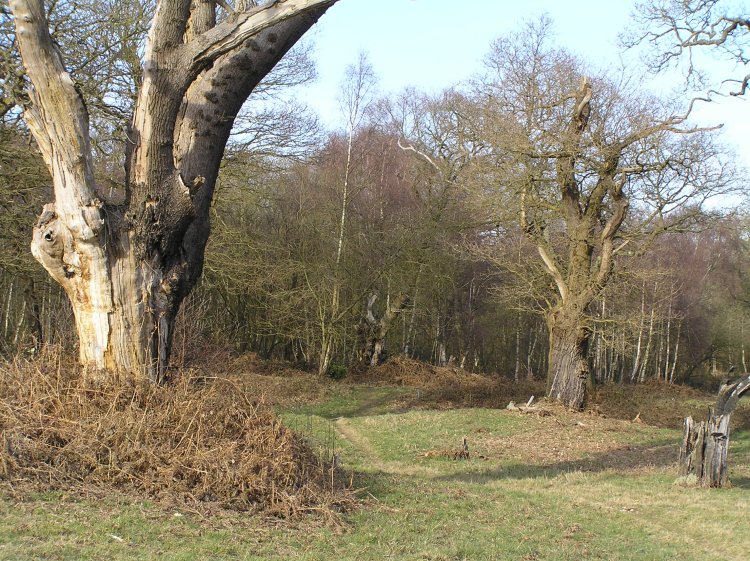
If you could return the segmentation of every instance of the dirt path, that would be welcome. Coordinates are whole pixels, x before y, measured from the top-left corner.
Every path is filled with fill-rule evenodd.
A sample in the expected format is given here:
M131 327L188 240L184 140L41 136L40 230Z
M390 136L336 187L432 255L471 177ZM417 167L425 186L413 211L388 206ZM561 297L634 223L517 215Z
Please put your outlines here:
M380 457L377 451L363 435L349 423L349 419L343 417L336 420L334 424L337 431L342 438L348 441L367 457L371 466L383 472L392 472L395 466L390 462L384 462Z
M341 417L335 421L334 426L340 437L346 440L360 451L367 459L367 465L371 469L395 476L399 475L408 476L420 475L423 476L434 474L435 469L419 465L415 462L401 461L386 461L381 458L379 453L372 445L368 439L364 436L350 423L348 418Z

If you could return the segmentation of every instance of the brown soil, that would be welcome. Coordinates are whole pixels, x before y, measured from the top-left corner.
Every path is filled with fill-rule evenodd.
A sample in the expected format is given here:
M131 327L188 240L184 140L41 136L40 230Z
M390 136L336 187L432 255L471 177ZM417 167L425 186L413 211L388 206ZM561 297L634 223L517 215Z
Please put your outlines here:
M682 427L684 418L689 416L702 421L707 417L708 408L716 402L716 395L684 386L655 383L634 385L622 385L612 384L600 386L597 390L592 401L596 410L609 417L631 420L638 416L644 423L655 426L674 428ZM732 417L732 428L750 430L750 399L741 400Z
M421 402L436 407L505 407L511 400L519 405L525 403L531 395L538 399L545 395L545 385L543 381L514 381L506 378L476 374L454 367L442 368L397 356L382 365L368 369L350 378L353 383L378 386L402 386L423 389ZM708 407L715 403L715 395L684 386L651 383L635 385L610 384L598 387L589 402L588 411L607 417L629 421L637 418L647 425L680 429L686 416L702 419L706 417ZM732 419L732 427L750 430L750 398L740 403Z
M271 409L321 401L337 391L337 383L283 364L265 362L252 354L233 359L225 357L198 370L178 372L169 387L147 388L90 386L72 366L74 358L59 356L30 363L0 364L0 481L47 489L80 490L115 489L202 509L215 507L265 512L285 517L308 511L332 513L352 506L351 496L310 449L304 439L282 425ZM654 384L633 386L607 385L597 389L587 413L572 413L553 403L540 403L551 414L547 418L528 413L525 431L510 438L478 433L467 435L472 452L517 459L519 466L566 470L578 469L631 468L665 464L674 460L674 446L657 443L636 445L640 423L679 429L686 414L702 419L715 396L687 388ZM412 407L478 407L505 408L511 400L523 405L531 395L544 396L543 381L514 381L504 378L474 374L457 368L442 368L402 358L395 358L382 365L349 376L347 383L376 386L401 386L419 389L419 400ZM750 399L735 412L733 427L750 429Z
M257 399L262 399L267 405L275 407L292 407L325 399L335 386L335 382L329 378L320 376L291 367L288 363L273 361L265 361L253 353L249 353L227 361L224 365L216 367L212 370L221 372L223 376L242 379L243 387Z
M677 447L672 437L663 441L655 440L643 423L604 417L593 412L583 413L571 412L556 404L545 402L540 406L550 414L542 416L531 413L512 413L524 416L524 428L520 434L482 439L482 435L476 435L472 440L490 456L513 459L520 465L555 471L597 471L608 469L623 471L672 465L676 459Z

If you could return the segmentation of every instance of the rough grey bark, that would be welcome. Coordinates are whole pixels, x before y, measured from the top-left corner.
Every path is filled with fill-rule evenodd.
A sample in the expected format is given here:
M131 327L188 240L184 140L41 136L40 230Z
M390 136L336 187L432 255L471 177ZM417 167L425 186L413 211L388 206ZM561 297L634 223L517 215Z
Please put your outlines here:
M677 128L687 116L673 116L646 126L640 125L618 139L596 146L598 160L592 165L588 152L593 144L591 127L592 101L596 96L591 82L584 77L578 90L567 97L574 101L571 114L564 131L560 152L551 157L555 164L554 183L557 195L552 203L565 228L562 251L550 241L548 222L544 217L548 207L539 204L537 192L531 191L536 179L532 174L521 194L521 226L528 239L535 245L547 272L555 283L557 295L547 314L547 322L550 329L550 347L548 371L548 395L573 409L582 409L585 405L589 374L587 354L591 332L588 323L589 308L611 280L614 269L618 243L621 248L627 245L621 238L621 230L630 209L630 194L626 190L629 180L637 181L638 174L663 169L673 164L667 160L659 161L660 153L646 155L641 142L665 132L679 134L696 132ZM639 152L637 157L656 158L652 163L632 165L626 163L634 157L628 150ZM663 210L668 196L656 204ZM650 236L659 233L657 228Z
M589 342L591 333L586 324L585 314L574 306L562 306L549 314L547 320L550 337L547 395L571 408L579 410L585 407L587 387L590 373L587 359Z
M723 383L719 391L716 404L709 412L708 419L696 424L692 417L686 417L684 425L683 442L680 450L679 463L679 473L683 476L694 475L704 487L725 487L728 483L728 452L730 431L729 426L731 415L737 405L738 401L750 387L750 375L746 373L744 377Z
M220 163L236 114L257 84L336 0L279 0L233 14L216 24L216 3L185 0L161 0L157 4L144 53L142 82L129 128L126 167L125 202L110 201L94 179L86 105L71 79L49 33L42 0L11 0L10 5L14 18L20 51L32 86L24 116L36 139L53 178L55 201L45 206L33 232L32 253L64 288L73 306L80 345L80 360L90 371L134 380L164 381L169 358L174 321L179 306L201 275L204 251L210 230L208 214Z
M591 307L611 282L619 256L626 248L635 255L647 249L662 232L691 223L706 198L728 188L731 171L722 162L706 130L689 126L686 121L694 104L688 106L684 115L675 114L672 104L647 95L622 80L611 81L606 75L586 77L576 58L549 44L549 22L545 19L494 43L487 59L487 76L476 85L483 109L476 119L480 136L492 146L492 160L509 188L499 199L503 207L516 204L521 231L539 254L539 262L554 288L533 289L535 299L544 305L548 325L558 332L550 334L548 388L568 407L579 409L586 400L579 397L591 321ZM636 220L627 220L631 203L637 201L642 212ZM523 279L524 286L535 286L531 275Z
M574 409L580 410L585 406L589 372L587 356L591 332L587 325L587 309L612 274L614 238L627 212L628 204L622 193L622 187L614 181L619 159L619 151L615 150L605 159L602 167L597 171L599 179L597 185L588 196L585 204L581 203L583 192L576 170L584 134L587 130L591 111L592 85L584 78L574 96L575 101L566 133L568 137L566 148L570 153L558 159L556 180L558 184L560 209L568 230L569 254L567 272L556 261L553 250L549 247L544 236L539 236L535 226L529 220L524 205L521 218L523 229L534 242L548 272L552 276L558 291L557 303L547 314L550 341L547 379L549 396ZM599 234L597 231L604 213L604 199L609 194L613 201L613 211ZM598 263L594 263L594 251L598 244L600 251Z

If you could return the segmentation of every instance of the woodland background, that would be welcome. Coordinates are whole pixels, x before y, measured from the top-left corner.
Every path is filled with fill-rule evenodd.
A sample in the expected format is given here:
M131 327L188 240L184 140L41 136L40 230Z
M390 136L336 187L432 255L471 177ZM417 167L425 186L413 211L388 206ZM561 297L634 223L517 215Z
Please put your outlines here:
M302 86L315 78L310 45L296 48L258 90L240 118L224 162L212 211L212 226L203 279L183 307L175 343L175 362L191 362L221 351L258 353L263 358L290 361L303 368L339 377L359 365L397 355L515 379L545 378L549 349L544 313L555 287L520 227L518 195L500 169L493 167L490 128L466 125L482 121L498 60L512 43L519 52L542 46L551 55L568 57L583 75L587 64L555 48L547 33L552 24L543 19L529 24L524 32L489 45L485 73L436 95L413 90L386 97L377 94L377 80L365 54L343 76L339 101L346 128L327 131L305 104L284 94L292 86ZM750 247L748 214L742 193L743 173L734 162L731 177L712 187L712 194L731 194L704 205L700 196L684 206L658 238L638 238L619 256L615 276L589 310L593 335L589 348L590 368L597 382L639 383L654 380L710 387L732 365L747 371ZM0 44L4 73L0 116L0 354L36 354L45 346L75 347L75 331L68 300L28 251L31 228L43 203L50 199L50 179L12 100L20 81L13 78L12 44ZM137 50L148 20L144 2L87 3L74 19L70 2L51 13L55 35L89 104L99 176L111 176L116 191L126 133L113 125L130 110L137 80ZM634 206L622 239L648 219L646 209ZM726 162L733 156L718 140L709 140ZM621 92L630 92L634 77L618 77ZM2 26L10 25L4 4ZM545 69L550 80L560 68Z

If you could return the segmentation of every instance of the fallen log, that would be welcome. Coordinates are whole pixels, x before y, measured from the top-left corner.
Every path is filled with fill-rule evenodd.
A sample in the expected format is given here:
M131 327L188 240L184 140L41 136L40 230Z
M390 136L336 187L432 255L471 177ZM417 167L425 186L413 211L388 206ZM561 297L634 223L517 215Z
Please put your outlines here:
M537 406L532 404L535 398L531 396L525 405L517 406L514 401L510 401L506 408L507 410L527 414L533 413L539 416L549 416L553 414L549 410L541 408Z
M538 410L538 408L532 405L535 398L534 396L531 396L525 405L521 406L517 406L514 401L510 401L506 408L506 409L511 411L528 412L533 412Z

